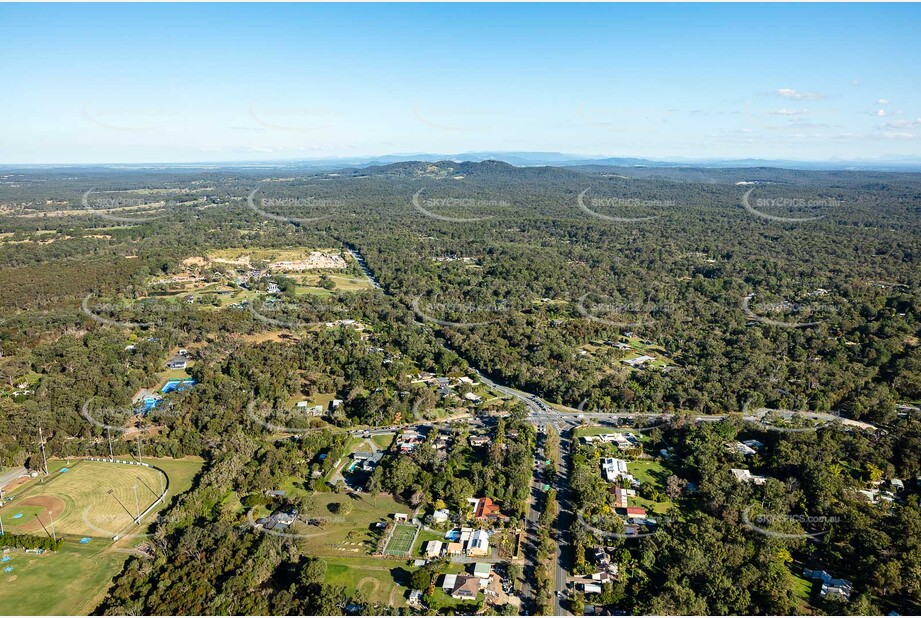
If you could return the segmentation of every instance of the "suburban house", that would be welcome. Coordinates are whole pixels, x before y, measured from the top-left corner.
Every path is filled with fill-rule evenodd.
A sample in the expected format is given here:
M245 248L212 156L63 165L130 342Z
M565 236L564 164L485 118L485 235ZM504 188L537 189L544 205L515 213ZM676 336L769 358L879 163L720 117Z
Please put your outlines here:
M475 394L471 392L469 392L464 395L464 398L470 401L475 404L479 404L482 400L480 397Z
M476 600L480 586L480 582L478 578L469 576L460 575L456 576L455 584L450 593L450 597L461 600Z
M628 472L626 460L614 458L602 458L601 465L603 475L606 481L611 482L615 482L622 478L632 484L636 483L635 478Z
M399 446L400 453L409 453L415 450L416 447L424 441L424 437L423 435L413 431L406 430L398 436Z
M655 358L647 355L641 355L631 359L626 359L621 362L629 366L634 368L643 366L648 363L655 360Z
M583 583L582 585L584 593L589 594L599 594L602 592L602 588L599 584L593 583Z
M472 436L469 440L470 445L476 447L480 447L489 445L491 441L488 436Z
M311 416L320 416L323 414L324 410L323 406L319 405L311 406L309 401L305 400L301 400L295 404L296 408L302 409L307 411Z
M436 558L440 557L446 544L441 541L429 541L426 545L425 551L425 555L430 558Z
M484 530L476 530L473 533L468 543L466 552L468 556L489 556L489 533Z
M463 543L459 542L448 542L446 550L446 555L451 556L460 556L463 552Z
M646 510L641 507L627 507L625 508L627 518L633 520L640 519L645 520L647 516Z
M824 597L841 598L845 600L849 600L852 590L852 583L846 579L835 578L826 571L805 569L803 575L807 579L822 581L822 585L820 595Z
M628 505L628 496L627 489L613 486L609 487L609 493L613 494L615 502L614 503L615 508L627 509Z
M432 522L437 523L444 523L449 520L450 512L448 509L440 509L434 511L432 515Z
M493 503L491 499L487 497L481 498L472 498L468 500L474 507L474 517L479 520L502 519L507 519L507 516L502 514L499 506Z
M289 527L296 519L297 515L297 511L291 510L292 511L277 510L266 518L260 518L256 520L256 526L268 530L283 530Z
M394 513L393 516L393 520L397 523L404 522L408 521L408 514L404 513Z
M417 607L422 605L423 593L421 590L412 590L409 595L407 603L411 606L417 606Z
M590 575L590 579L594 582L596 582L603 585L607 583L611 583L614 579L611 573L607 571L600 571Z
M730 471L737 481L741 482L752 483L756 485L764 485L768 477L753 475L751 473L749 469L731 469Z
M617 445L619 449L624 450L638 446L639 442L638 438L632 433L608 433L591 436L585 436L581 439L586 443L591 443L597 441L605 443L613 443Z
M171 359L166 364L169 369L178 370L182 370L186 369L187 365L187 357L178 354Z
M492 566L488 563L481 563L474 563L473 576L481 580L481 587L486 587L488 584L488 580L492 572Z
M727 444L726 447L728 451L745 456L750 456L756 454L756 450L742 442L735 441Z
M445 574L441 586L444 591L449 594L453 590L456 585L457 581L457 574Z

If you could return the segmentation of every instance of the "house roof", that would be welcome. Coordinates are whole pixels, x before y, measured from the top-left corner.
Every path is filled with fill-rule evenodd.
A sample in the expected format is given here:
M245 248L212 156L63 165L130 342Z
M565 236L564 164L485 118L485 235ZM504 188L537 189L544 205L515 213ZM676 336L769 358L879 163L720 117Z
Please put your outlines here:
M641 507L627 507L626 510L627 515L631 517L646 517L646 510Z
M475 563L473 571L474 576L482 578L488 577L491 571L492 566L488 563Z
M456 597L471 598L476 598L479 591L479 578L475 577L461 576L457 576L456 583L451 595Z
M501 508L493 502L489 497L484 497L477 499L474 511L475 518L482 519L497 517L502 518L506 517L501 512Z

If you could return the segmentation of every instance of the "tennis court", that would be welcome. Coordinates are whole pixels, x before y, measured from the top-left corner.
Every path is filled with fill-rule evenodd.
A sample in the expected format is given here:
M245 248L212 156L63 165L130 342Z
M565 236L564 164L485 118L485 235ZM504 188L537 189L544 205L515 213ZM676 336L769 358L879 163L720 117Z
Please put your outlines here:
M416 526L400 524L395 526L394 530L384 552L385 555L395 555L395 556L408 554L411 549L416 532Z

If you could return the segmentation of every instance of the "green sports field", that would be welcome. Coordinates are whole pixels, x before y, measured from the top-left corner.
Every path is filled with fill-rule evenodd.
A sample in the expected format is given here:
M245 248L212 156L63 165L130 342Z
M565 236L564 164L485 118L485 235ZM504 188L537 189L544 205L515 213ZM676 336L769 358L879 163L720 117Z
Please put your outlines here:
M15 498L0 510L5 526L12 533L44 534L44 530L51 530L53 518L54 532L60 535L110 538L133 526L133 518L153 504L166 487L167 477L157 469L144 466L79 460L61 468L49 477L39 477L11 495Z
M115 543L109 538L63 532L55 518L57 535L64 535L66 541L62 551L40 555L14 550L4 555L10 559L0 565L0 615L86 615L96 609L112 579L129 556L128 550L143 539L132 535L145 533L148 525L165 505L161 503L144 519L140 528L129 529L131 533ZM123 474L120 485L122 491L127 487L132 502L125 505L133 509L133 492L130 472L145 469L141 466L120 466L83 460L69 461L52 460L48 462L53 478L43 483L36 479L12 492L17 496L8 506L0 509L6 530L11 533L15 530L6 524L21 520L27 524L28 512L42 512L43 506L22 506L26 498L34 496L67 496L74 500L81 499L94 500L99 497L98 480L111 481L113 468ZM170 486L167 501L189 489L203 462L200 458L154 459L148 460L168 474ZM82 514L88 504L73 502L75 512ZM63 521L69 530L73 520L65 511ZM87 519L92 525L99 514L91 510ZM79 544L82 536L93 536L87 544ZM10 520L18 512L24 513L20 520ZM77 527L84 526L82 515L77 518ZM139 499L142 489L150 495L150 491L139 484ZM131 518L122 510L126 522ZM67 473L58 471L67 466ZM68 477L73 471L80 474ZM102 496L111 499L103 490ZM39 524L39 534L44 534Z

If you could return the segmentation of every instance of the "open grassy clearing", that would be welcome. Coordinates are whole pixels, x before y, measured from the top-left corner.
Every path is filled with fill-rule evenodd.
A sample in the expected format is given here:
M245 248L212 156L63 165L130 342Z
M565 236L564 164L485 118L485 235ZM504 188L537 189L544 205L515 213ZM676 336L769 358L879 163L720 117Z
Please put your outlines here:
M302 540L306 550L313 555L336 557L357 557L367 555L376 549L382 531L374 529L374 524L379 521L389 521L394 513L408 513L412 510L406 505L396 502L390 495L346 494L338 494L330 492L313 495L313 507L307 513L308 517L320 519L320 526L307 526L299 523L295 532L305 536ZM351 503L351 510L344 514L331 504L346 502Z
M5 615L86 615L92 612L101 600L112 578L122 567L129 554L106 550L101 552L99 546L81 546L68 543L62 551L40 555L15 552L9 553L10 559L3 567L12 567L12 571L7 573L0 570L0 607Z
M394 575L402 570L402 562L369 558L323 558L327 565L325 583L344 587L347 594L360 590L369 602L398 607L405 607L407 589L395 583Z
M667 477L672 473L660 463L654 460L640 460L627 462L628 471L644 485L652 486L660 491L664 492ZM674 504L668 500L657 502L637 496L630 499L630 505L644 508L648 511L658 514L665 514Z

